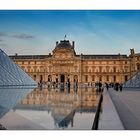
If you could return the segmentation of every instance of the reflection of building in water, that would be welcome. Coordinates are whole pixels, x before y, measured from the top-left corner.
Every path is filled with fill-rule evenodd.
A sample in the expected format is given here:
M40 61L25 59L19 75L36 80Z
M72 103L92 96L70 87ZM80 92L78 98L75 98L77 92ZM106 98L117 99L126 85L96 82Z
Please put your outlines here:
M38 82L66 82L70 81L72 83L76 82L83 83L102 81L103 82L122 82L127 81L128 78L133 75L136 71L140 69L140 66L139 62L140 58L140 54L136 54L134 53L134 49L131 49L131 54L130 56L118 54L114 55L77 55L75 51L75 44L74 42L70 43L69 40L62 40L64 41L56 42L55 48L52 52L52 54L46 55L20 55L10 56L17 64L21 66L21 68L27 72L32 78Z
M73 120L75 112L83 112L81 113L88 112L95 112L97 105L99 96L95 94L95 92L91 89L93 88L88 88L87 92L84 92L86 90L84 89L78 89L77 93L75 93L74 89L71 89L71 92L67 94L65 90L63 93L59 92L58 91L53 89L49 91L48 89L38 90L40 89L35 89L35 91L31 92L26 98L22 100L20 104L17 108L32 109L32 110L37 109L41 110L41 105L43 110L44 109L45 109L49 111L54 119L55 125L58 127L67 127L70 123L72 127L73 125ZM83 91L84 93L83 95ZM46 106L48 107L45 107Z
M21 102L21 104L39 105L43 105L56 106L66 106L73 107L71 106L77 107L82 104L84 106L96 106L98 99L98 95L96 95L92 88L88 88L88 89L85 93L85 89L84 88L82 89L78 89L77 93L74 92L74 88L73 90L72 88L70 93L65 92L63 93L57 91L57 89L52 89L50 92L48 89L44 89L41 91L38 89L36 89L32 92L24 99Z

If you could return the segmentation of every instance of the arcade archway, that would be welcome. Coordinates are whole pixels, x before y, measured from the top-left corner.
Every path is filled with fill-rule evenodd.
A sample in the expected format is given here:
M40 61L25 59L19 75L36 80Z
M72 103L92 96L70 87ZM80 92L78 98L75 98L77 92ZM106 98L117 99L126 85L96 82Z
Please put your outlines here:
M65 75L61 74L60 77L60 82L64 83L65 81Z
M78 82L78 76L76 75L74 75L74 82Z

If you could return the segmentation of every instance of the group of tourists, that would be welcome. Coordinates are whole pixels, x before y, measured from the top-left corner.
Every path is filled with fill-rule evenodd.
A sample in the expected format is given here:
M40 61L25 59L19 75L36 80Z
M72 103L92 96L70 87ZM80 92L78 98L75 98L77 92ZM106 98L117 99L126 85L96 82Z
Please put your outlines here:
M55 89L64 87L69 88L71 88L71 84L70 81L64 82L40 82L42 81L38 82L38 87L42 87L47 88L45 87ZM78 88L78 82L75 81L73 86L74 88Z
M122 91L123 84L122 86L122 84L117 82L115 83L105 83L105 84L99 81L100 82L92 83L82 84L86 86L86 87L90 87L95 88L97 93L103 92L104 87L106 87L107 91L109 88L112 88L117 91ZM52 89L50 88L57 89L55 88L60 88L62 89L66 87L68 89L70 89L71 88L71 84L70 81L65 82L67 83L55 82L39 82L38 85L40 87L46 87ZM78 87L78 83L76 80L73 84L73 87L72 88L77 89Z
M114 88L114 90L118 91L122 91L123 84L121 83L115 82L117 83L109 83L111 84L105 83L107 91L110 87L113 88Z

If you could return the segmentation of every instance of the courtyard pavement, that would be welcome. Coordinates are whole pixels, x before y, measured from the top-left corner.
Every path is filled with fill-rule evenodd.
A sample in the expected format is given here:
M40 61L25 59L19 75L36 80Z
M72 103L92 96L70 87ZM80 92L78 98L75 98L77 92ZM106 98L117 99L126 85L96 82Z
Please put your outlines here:
M113 89L109 89L108 91L105 89L103 97L103 111L101 114L99 124L99 129L102 130L123 130L121 129L130 130L140 130L140 90L131 88L129 89L123 89L123 91L122 92L118 91L116 91Z

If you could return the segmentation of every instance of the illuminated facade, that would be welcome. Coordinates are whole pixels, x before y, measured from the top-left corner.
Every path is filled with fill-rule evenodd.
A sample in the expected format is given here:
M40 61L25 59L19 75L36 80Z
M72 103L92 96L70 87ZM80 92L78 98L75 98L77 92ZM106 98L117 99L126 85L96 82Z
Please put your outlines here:
M56 42L56 45L53 51L48 55L18 55L10 56L21 68L29 74L32 78L38 82L55 82L57 83L70 81L72 83L76 82L81 83L93 83L98 82L100 81L104 83L119 82L121 83L128 80L131 76L133 76L135 72L137 72L140 68L139 61L140 63L140 54L136 54L134 53L134 49L131 49L131 53L130 56L118 54L116 55L85 55L83 54L77 55L75 51L75 42L70 43L70 41L68 40L61 40L60 42Z

